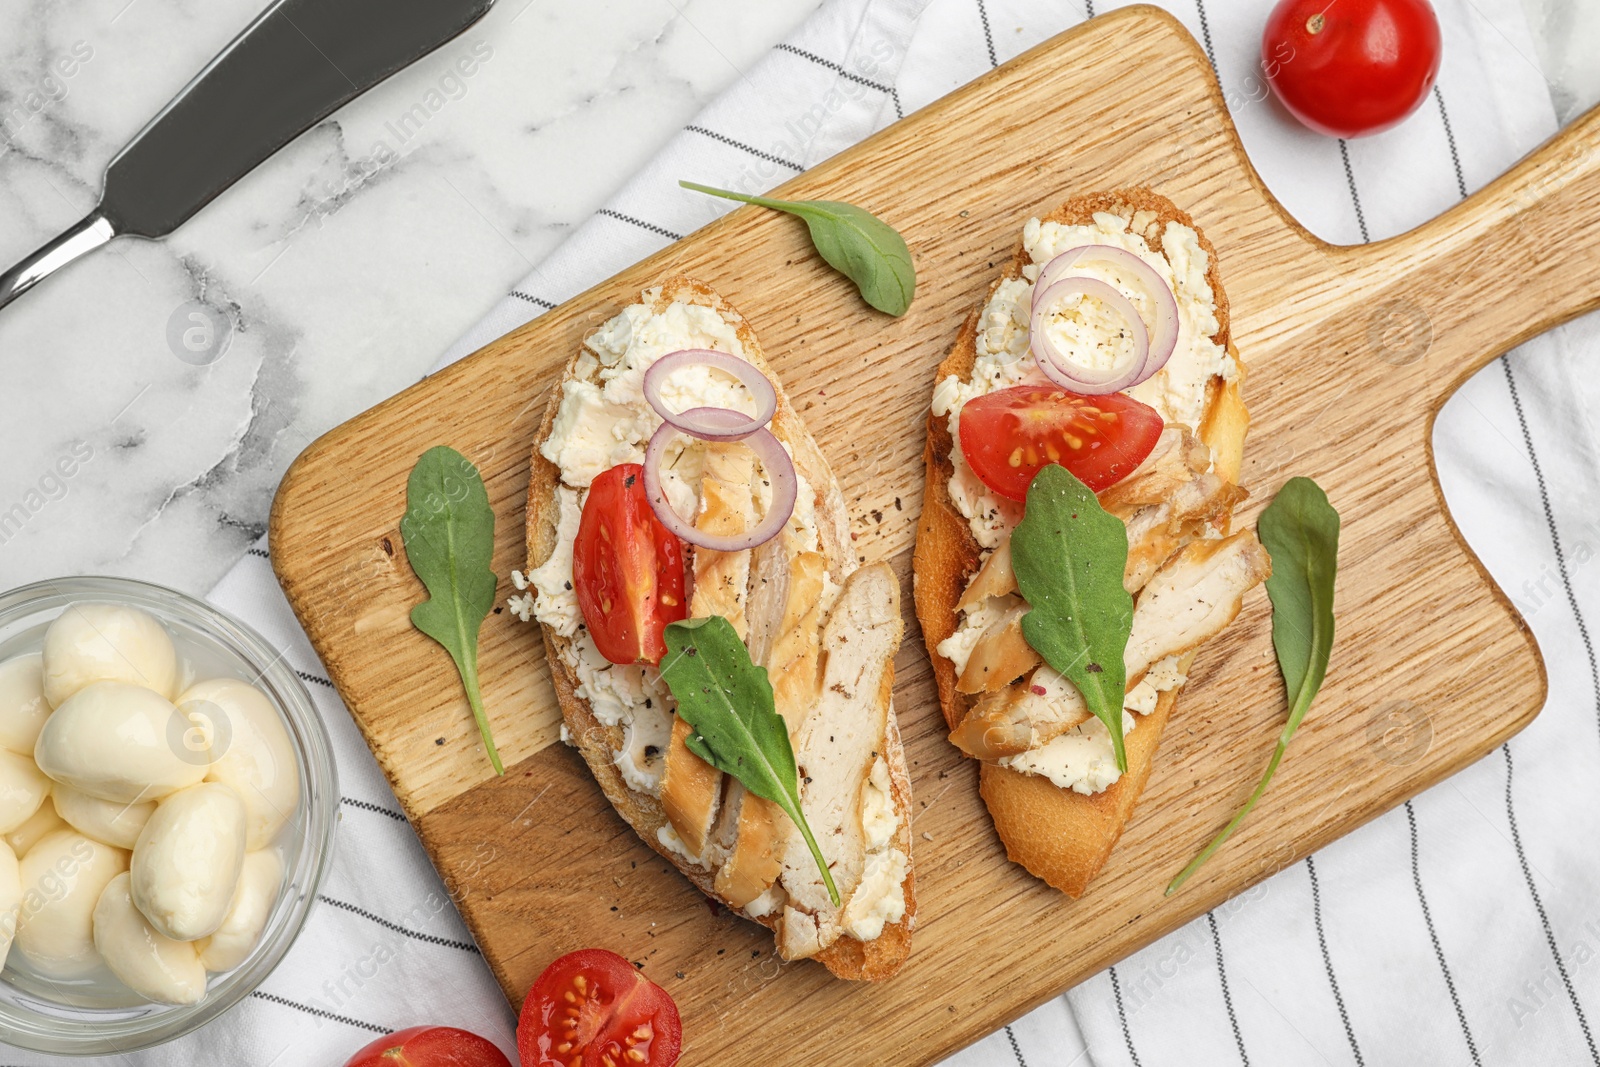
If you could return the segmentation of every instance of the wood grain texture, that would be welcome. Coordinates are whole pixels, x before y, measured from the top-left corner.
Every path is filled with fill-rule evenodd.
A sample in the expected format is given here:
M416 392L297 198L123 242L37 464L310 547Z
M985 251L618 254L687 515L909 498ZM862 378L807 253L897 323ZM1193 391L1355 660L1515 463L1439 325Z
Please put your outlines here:
M1531 721L1545 698L1545 674L1529 633L1448 521L1429 448L1434 414L1461 380L1509 346L1600 304L1600 117L1589 115L1483 192L1413 233L1358 249L1324 245L1285 215L1248 164L1203 54L1175 21L1154 8L1127 8L1058 37L782 187L778 196L844 198L879 212L906 233L920 273L917 303L898 321L866 311L851 286L818 262L796 220L753 209L737 211L326 435L287 474L273 510L273 561L289 598L509 996L515 1001L555 954L596 943L630 955L679 999L695 1064L864 1062L918 1064L935 1061L1467 764ZM835 981L814 963L778 964L766 931L713 909L615 817L573 752L553 743L558 718L536 627L491 615L481 644L485 697L508 775L494 779L447 657L406 622L422 591L406 565L397 529L409 467L429 445L450 443L479 464L498 515L496 573L521 567L527 448L563 361L583 336L649 285L680 271L709 281L755 323L767 352L842 483L863 557L891 559L906 582L922 479L923 422L936 366L1028 217L1079 193L1148 183L1192 214L1219 249L1254 422L1241 482L1257 494L1239 518L1246 523L1289 475L1316 477L1344 515L1336 652L1326 684L1272 789L1239 834L1172 900L1161 890L1249 793L1285 714L1262 594L1253 595L1236 625L1202 652L1168 728L1143 800L1100 878L1074 903L1007 863L976 793L976 768L947 744L920 638L909 632L896 666L896 700L913 774L920 925L906 971L877 989Z

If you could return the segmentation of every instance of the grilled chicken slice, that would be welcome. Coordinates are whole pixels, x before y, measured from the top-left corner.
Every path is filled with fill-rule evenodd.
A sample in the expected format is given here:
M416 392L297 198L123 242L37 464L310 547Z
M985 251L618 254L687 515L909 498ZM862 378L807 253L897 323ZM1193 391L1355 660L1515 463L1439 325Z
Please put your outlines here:
M716 536L735 536L744 532L754 521L754 503L750 488L753 471L753 456L743 444L707 444L701 490L701 511L695 523L696 529ZM690 617L697 618L715 614L727 618L742 640L747 632L746 608L752 552L748 550L724 552L695 547L693 551L693 582Z
M693 729L684 719L674 716L661 785L660 801L666 817L690 854L699 858L705 852L718 811L723 775L688 749L686 742Z
M667 819L692 856L704 855L717 816L722 787L722 773L701 760L684 743L692 728L676 717L665 759L660 798ZM701 509L695 529L719 536L734 536L746 531L753 520L754 504L750 488L753 466L750 452L740 444L707 446L701 491ZM693 619L717 614L727 618L741 638L745 637L751 551L726 552L697 548L693 552L692 587L689 614Z
M1189 651L1223 630L1238 615L1244 594L1271 574L1270 558L1251 530L1223 539L1193 541L1169 560L1141 592L1135 606L1125 662L1130 690L1160 660ZM976 703L949 738L963 752L980 759L996 759L1038 747L1084 721L1090 715L1078 689L1047 666L1041 666L1027 679L991 693Z
M1155 447L1137 469L1126 478L1097 495L1103 508L1125 519L1139 508L1171 500L1182 486L1209 469L1212 460L1210 449L1190 431L1180 425L1169 425L1163 431Z
M1040 664L1042 658L1026 641L1021 628L1022 618L1031 608L1017 597L1016 602L985 630L974 645L957 684L958 691L969 694L998 691Z
M987 760L1021 753L1045 742L1037 739L1057 736L1087 720L1091 714L1075 686L1047 665L1040 665L1027 678L981 697L950 736L951 742L968 755Z
M749 792L737 780L729 779L719 834L723 839L726 856L715 874L714 889L733 908L744 908L772 887L782 869L781 857L777 852L779 820L786 818L775 805Z
M1018 588L1012 564L1010 538L1006 537L985 559L978 572L969 583L956 607L957 612L972 612L982 605L985 600L1016 592Z
M775 538L756 549L750 575L748 611L752 660L766 667L773 687L776 708L794 732L816 700L820 687L819 663L822 641L826 559L819 553L802 552L790 558L783 538ZM715 887L734 907L743 907L769 889L782 871L782 859L775 847L776 821L786 818L778 808L763 798L746 793L737 781L728 783L727 805L736 805L732 850L717 874Z
M1163 566L1141 593L1134 614L1126 655L1129 686L1135 685L1151 665L1166 657L1189 651L1222 631L1237 617L1245 593L1271 575L1271 559L1252 531L1246 530L1224 539L1193 541Z
M845 581L822 633L824 665L821 692L814 708L793 733L807 819L836 883L843 907L834 907L803 836L786 820L780 823L783 881L788 894L778 935L781 953L788 959L812 956L830 946L842 933L842 916L861 880L868 856L862 820L862 785L885 750L892 681L892 661L902 630L897 579L888 565L877 563L858 569Z
M1138 593L1175 551L1200 536L1206 526L1218 516L1228 512L1247 497L1247 491L1210 472L1196 475L1178 487L1170 501L1143 506L1126 519L1130 548L1124 575L1124 587L1131 593Z

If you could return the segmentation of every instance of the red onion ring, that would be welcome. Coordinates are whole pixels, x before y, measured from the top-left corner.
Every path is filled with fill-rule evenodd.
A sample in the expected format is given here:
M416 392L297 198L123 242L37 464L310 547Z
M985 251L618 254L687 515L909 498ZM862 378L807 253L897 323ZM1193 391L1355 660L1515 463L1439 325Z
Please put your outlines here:
M1179 314L1175 296L1171 288L1150 264L1133 252L1112 245L1090 244L1069 250L1051 259L1041 271L1034 289L1035 307L1045 291L1074 267L1101 265L1128 276L1118 281L1131 280L1147 293L1155 309L1155 321L1148 324L1149 342L1145 365L1134 385L1151 377L1165 366L1175 350L1179 335Z
M676 511L666 494L659 467L670 441L684 431L670 423L664 423L653 435L648 445L643 465L647 499L658 518L668 530L685 542L714 551L733 552L749 549L766 542L781 532L794 510L798 492L797 476L791 457L770 430L762 426L740 438L761 463L772 490L772 499L766 513L754 527L741 534L726 536L712 535L698 529ZM749 419L743 413L721 408L696 408L682 413L697 425L710 426L714 432L725 434Z
M644 397L660 418L677 429L691 436L707 441L735 441L750 436L768 424L775 415L777 403L776 392L770 381L751 363L731 354L711 350L691 349L674 352L660 357L646 370L642 386ZM692 366L708 366L731 375L744 385L755 400L757 411L754 417L723 408L699 408L677 413L666 404L662 391L669 378L677 371ZM724 418L706 419L698 412L716 411L737 416L736 421Z
M1148 361L1149 341L1146 328L1134 305L1114 286L1094 278L1070 277L1053 282L1040 298L1034 301L1030 323L1030 346L1040 369L1052 382L1070 391L1085 395L1103 395L1126 389L1149 376L1143 373ZM1073 362L1051 340L1045 328L1047 314L1060 300L1075 293L1097 299L1125 318L1134 343L1128 356L1108 370L1098 371Z

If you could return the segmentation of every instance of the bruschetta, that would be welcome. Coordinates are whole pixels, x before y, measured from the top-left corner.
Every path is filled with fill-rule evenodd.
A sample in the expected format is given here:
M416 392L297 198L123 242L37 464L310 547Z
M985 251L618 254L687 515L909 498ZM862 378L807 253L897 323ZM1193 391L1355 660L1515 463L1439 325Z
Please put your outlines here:
M1248 418L1240 394L1245 370L1229 336L1229 309L1212 245L1174 203L1146 189L1078 197L1045 217L1028 220L1015 254L969 317L938 372L927 426L925 501L915 549L915 601L952 744L981 763L980 790L1010 859L1071 896L1078 897L1105 863L1145 784L1157 745L1197 649L1232 621L1245 594L1270 573L1270 560L1252 532L1230 533L1231 513L1247 493L1237 485ZM1101 507L1125 523L1129 548L1122 584L1133 599L1123 722L1127 770L1118 770L1108 726L1090 714L1081 693L1027 644L1020 621L1031 609L1019 592L1009 542L1024 506L991 486L1036 470L1039 462L1060 462L1095 490ZM1063 345L1098 352L1128 343L1128 322L1112 305L1136 312L1152 348L1163 326L1141 279L1165 290L1169 350L1160 369L1117 392L1073 399L1042 371L1031 329L1053 329ZM968 405L985 398L969 417L989 413L1008 389L1022 407L967 437L991 465L987 483L963 454L961 418ZM1036 308L1062 263L1101 289L1078 287L1058 310ZM1067 425L1058 447L1042 438L1035 458L1025 425ZM1141 418L1145 427L1136 451L1118 453ZM1078 404L1082 412L1059 413L1062 403Z
M893 658L902 634L898 580L882 562L859 566L851 549L846 504L825 459L778 384L749 322L704 283L676 276L645 292L582 342L550 403L533 449L526 532L533 615L542 627L568 743L577 748L615 809L646 842L710 898L774 931L778 952L786 959L815 958L841 978L875 980L892 975L907 958L915 915L910 782L890 696ZM764 669L798 763L801 806L838 889L836 904L819 876L819 865L785 812L695 754L695 729L680 714L659 668L627 644L662 611L691 619L722 616L747 647L751 663ZM607 507L608 471L653 461L659 495L688 526L683 540L666 531L658 567L677 568L662 589L682 589L687 607L610 603L586 613L576 584L597 580L579 537L591 510ZM776 399L769 427L793 468L793 509L774 535L743 548L740 536L765 526L779 492L769 464L743 443L682 436L658 455L646 455L664 422L652 403L665 402L676 412L710 409L749 411L751 399L738 377L694 362L647 387L646 372L665 357L696 351L741 359L772 384Z

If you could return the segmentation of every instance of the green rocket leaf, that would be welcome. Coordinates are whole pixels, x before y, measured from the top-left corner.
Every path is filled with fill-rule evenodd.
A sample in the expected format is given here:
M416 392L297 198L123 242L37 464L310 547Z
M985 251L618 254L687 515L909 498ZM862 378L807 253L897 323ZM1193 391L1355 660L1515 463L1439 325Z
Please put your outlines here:
M1121 723L1126 686L1125 651L1132 624L1133 600L1122 584L1128 549L1125 524L1101 508L1094 492L1059 464L1043 466L1028 488L1025 516L1011 534L1012 561L1020 592L1031 608L1021 622L1024 637L1052 668L1074 683L1083 696L1087 707L1109 730L1119 771L1128 770Z
M719 615L668 624L664 634L668 652L659 669L677 702L677 712L693 729L686 742L691 752L715 768L736 778L752 793L778 805L797 826L812 853L835 906L841 900L825 860L801 810L797 766L786 724L777 711L766 669L754 664L730 622Z
M1273 609L1273 644L1288 695L1289 713L1268 766L1259 783L1239 812L1171 883L1166 894L1174 893L1229 837L1264 794L1323 681L1330 660L1335 626L1333 607L1340 519L1323 490L1308 478L1298 477L1288 480L1258 519L1257 531L1272 561L1273 572L1265 584Z
M429 599L413 608L410 615L413 626L445 647L456 665L495 773L504 773L483 706L478 677L478 644L482 622L494 606L497 580L490 568L494 536L494 517L481 476L472 463L454 449L441 446L430 449L419 458L407 481L407 511L399 525L409 564L428 591Z
M916 280L915 270L908 246L898 231L872 213L849 203L823 200L787 201L731 192L680 180L680 186L701 193L760 206L794 215L807 222L812 242L827 263L854 282L869 305L892 316L904 315L914 298Z

